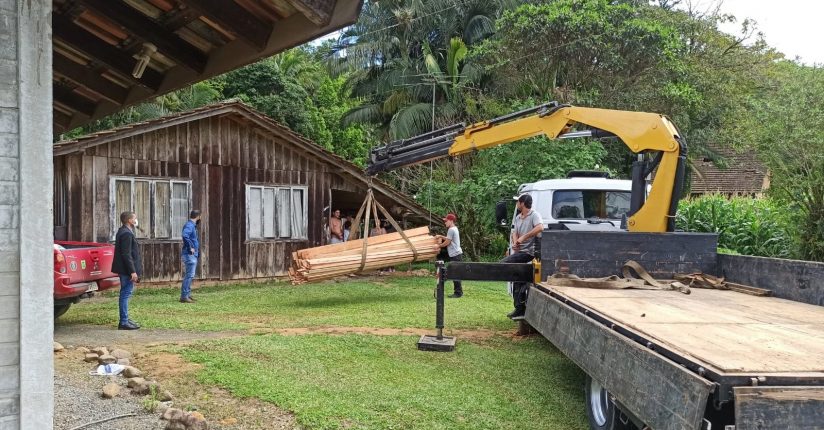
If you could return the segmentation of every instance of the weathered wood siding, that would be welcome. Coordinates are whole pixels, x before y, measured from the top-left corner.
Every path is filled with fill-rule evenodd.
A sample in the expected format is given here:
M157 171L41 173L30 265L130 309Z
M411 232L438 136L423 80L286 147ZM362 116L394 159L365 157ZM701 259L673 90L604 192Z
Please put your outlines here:
M141 134L86 149L82 153L56 157L55 164L66 178L68 215L66 228L68 240L107 242L111 239L110 200L110 177L116 176L183 179L192 181L192 207L202 209L204 218L201 228L202 256L199 263L198 279L235 279L283 276L291 261L291 253L298 249L321 244L323 235L323 208L329 204L329 189L333 187L358 191L365 190L343 180L331 166L307 153L281 136L261 130L238 116L230 114L220 117L210 117ZM308 187L308 240L280 240L246 241L245 187L247 183L304 185ZM141 240L146 281L171 281L180 279L180 240Z

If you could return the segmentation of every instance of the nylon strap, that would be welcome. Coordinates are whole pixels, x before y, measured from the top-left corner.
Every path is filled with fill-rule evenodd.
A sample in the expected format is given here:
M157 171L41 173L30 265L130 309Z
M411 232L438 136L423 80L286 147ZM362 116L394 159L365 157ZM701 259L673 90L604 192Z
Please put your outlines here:
M361 260L358 272L362 272L365 268L368 246L369 230L369 226L371 211L373 200L372 190L368 188L367 192L366 203L366 211L365 209L366 216L364 226L364 235L362 247Z

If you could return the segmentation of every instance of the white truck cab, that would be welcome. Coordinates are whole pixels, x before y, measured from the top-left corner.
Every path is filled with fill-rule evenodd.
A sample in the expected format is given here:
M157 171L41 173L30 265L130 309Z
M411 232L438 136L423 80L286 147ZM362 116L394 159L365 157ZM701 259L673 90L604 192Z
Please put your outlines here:
M577 230L617 230L621 228L622 219L630 209L631 180L609 179L606 173L588 172L571 172L568 178L542 180L520 185L517 194L513 197L516 201L521 194L530 194L534 203L532 207L541 215L545 228ZM512 213L512 218L503 219L498 209L498 225L509 225L511 231L514 227L514 218L518 213Z

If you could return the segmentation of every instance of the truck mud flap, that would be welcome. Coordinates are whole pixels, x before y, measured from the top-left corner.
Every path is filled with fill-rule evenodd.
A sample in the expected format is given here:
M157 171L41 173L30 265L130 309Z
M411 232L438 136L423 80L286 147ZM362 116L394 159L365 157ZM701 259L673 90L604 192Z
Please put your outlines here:
M788 386L784 387L734 387L736 423L736 430L800 429L813 430L824 430L824 387L799 387Z
M594 379L607 389L629 411L655 430L700 430L708 398L714 388L714 384L655 352L625 337L567 305L544 291L532 288L529 292L526 316L526 321Z

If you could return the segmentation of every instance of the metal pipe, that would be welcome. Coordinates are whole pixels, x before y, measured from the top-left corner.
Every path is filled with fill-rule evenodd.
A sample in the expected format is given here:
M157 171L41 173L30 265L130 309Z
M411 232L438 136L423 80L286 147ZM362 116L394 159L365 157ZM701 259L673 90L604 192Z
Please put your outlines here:
M444 290L446 274L445 271L445 266L443 261L437 261L436 265L438 273L438 282L436 290L436 318L437 340L443 340L444 316Z

